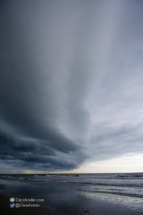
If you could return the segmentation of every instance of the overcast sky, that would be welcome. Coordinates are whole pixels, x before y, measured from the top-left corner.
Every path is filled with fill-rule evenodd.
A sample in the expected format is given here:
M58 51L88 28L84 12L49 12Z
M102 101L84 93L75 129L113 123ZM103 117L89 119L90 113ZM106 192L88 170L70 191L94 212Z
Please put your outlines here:
M0 2L0 27L1 31L0 48L0 164L0 173L43 172L61 171L80 172L102 172L143 171L143 164L141 164L143 153L143 0L96 0L91 1L55 0L13 0Z

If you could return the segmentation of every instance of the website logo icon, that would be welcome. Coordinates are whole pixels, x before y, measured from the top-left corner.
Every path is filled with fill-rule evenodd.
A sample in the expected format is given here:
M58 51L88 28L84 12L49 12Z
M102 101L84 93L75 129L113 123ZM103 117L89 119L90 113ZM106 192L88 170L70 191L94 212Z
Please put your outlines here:
M15 198L11 197L10 200L10 202L14 202L15 200Z

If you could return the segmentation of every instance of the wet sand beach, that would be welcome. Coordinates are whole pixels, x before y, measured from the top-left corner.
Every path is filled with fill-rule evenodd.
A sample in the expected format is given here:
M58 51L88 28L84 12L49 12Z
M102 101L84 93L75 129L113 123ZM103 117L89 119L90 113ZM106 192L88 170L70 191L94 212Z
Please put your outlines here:
M104 194L98 194L95 199L91 194L91 196L85 195L79 192L68 184L54 183L49 183L48 185L44 186L32 184L22 183L18 183L16 186L16 181L13 183L9 183L9 185L5 185L1 184L0 187L0 210L2 213L2 215L14 214L23 215L29 214L34 215L34 214L38 215L82 215L86 214L95 215L106 215L110 214L117 215L139 215L143 214L142 212L132 210L130 208L114 202L114 204L110 201L105 201L110 198L118 198L114 195ZM21 198L33 198L44 199L44 203L40 203L40 208L10 208L10 199L11 197L23 199ZM123 198L128 198L127 196Z

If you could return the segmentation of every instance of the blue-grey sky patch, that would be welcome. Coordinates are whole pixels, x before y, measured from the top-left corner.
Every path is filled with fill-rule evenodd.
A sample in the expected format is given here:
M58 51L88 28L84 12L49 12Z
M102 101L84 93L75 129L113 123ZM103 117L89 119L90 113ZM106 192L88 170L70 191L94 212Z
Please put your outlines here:
M0 64L0 172L4 171L3 165L9 170L20 172L20 168L24 170L62 171L75 169L89 160L94 162L112 158L131 152L137 153L143 151L142 119L143 115L143 71L143 4L141 0L131 1L115 0L89 1L53 1L39 0L23 1L14 0L10 1L1 1L0 16L1 37L0 44L1 57Z

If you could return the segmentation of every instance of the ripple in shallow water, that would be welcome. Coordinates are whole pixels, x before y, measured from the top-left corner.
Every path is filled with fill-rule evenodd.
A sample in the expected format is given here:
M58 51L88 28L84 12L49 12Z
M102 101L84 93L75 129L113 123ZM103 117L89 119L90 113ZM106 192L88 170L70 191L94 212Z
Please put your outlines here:
M134 210L134 211L143 212L143 200L142 198L138 198L126 196L122 196L110 194L96 193L89 192L87 191L81 191L80 193L88 198L97 199L104 202L109 203L114 206L116 205L116 206L128 208Z

